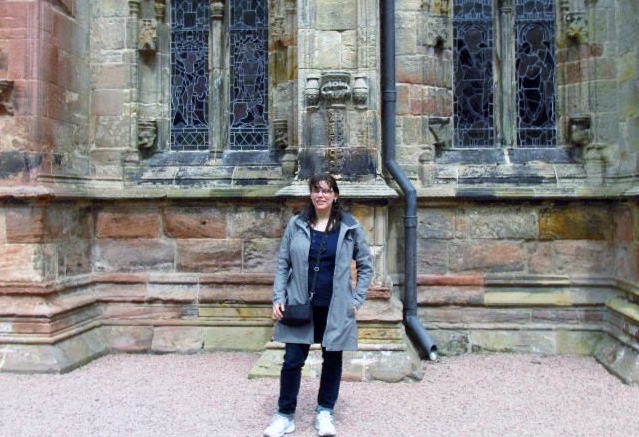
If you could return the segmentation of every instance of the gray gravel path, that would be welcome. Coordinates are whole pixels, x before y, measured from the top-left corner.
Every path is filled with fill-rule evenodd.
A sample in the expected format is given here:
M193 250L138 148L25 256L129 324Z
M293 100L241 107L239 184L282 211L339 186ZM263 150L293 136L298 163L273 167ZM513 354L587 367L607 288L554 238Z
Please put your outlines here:
M531 436L639 436L639 387L624 385L590 357L545 357L497 354L445 357L438 363L424 362L425 378L420 382L391 384L378 382L366 383L343 382L336 421L339 436L406 436L410 437ZM279 381L275 379L248 380L247 374L259 355L252 353L214 353L199 355L110 355L65 375L28 375L0 374L0 437L93 437L104 436L151 437L203 436L259 437L274 411ZM304 380L296 419L297 429L290 437L308 437L316 435L312 426L317 380Z

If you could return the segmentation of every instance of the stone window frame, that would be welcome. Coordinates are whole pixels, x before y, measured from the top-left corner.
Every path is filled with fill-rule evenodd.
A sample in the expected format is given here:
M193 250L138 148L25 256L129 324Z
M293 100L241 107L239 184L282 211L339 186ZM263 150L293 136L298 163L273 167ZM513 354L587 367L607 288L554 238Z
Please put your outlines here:
M456 132L456 126L452 126L453 132L450 147L459 151L483 149L488 150L505 149L554 149L561 147L560 140L561 136L559 96L557 61L554 65L554 115L555 143L542 146L528 146L517 144L517 102L516 98L517 86L517 78L515 70L516 55L515 38L516 25L513 11L515 0L492 0L493 6L492 24L493 40L493 101L494 137L493 146L472 147L455 144ZM553 6L554 23L558 16L557 7ZM555 23L554 30L555 47L557 39L557 27ZM451 22L451 26L455 26L454 18ZM555 49L555 57L558 53Z
M210 2L210 22L208 54L209 58L208 72L209 76L208 91L209 148L208 153L214 158L221 158L228 153L233 153L234 151L229 142L230 123L228 115L230 110L230 79L232 74L230 39L231 11L233 0L201 0ZM172 144L168 144L167 152L176 153L183 153L178 150L173 150ZM268 83L269 68L268 58L265 66ZM170 9L172 2L168 0L167 4L169 17L171 13ZM168 138L170 138L171 123L168 123ZM268 153L270 150L261 150L255 153ZM171 32L171 23L169 18L169 33ZM168 61L172 65L172 58Z

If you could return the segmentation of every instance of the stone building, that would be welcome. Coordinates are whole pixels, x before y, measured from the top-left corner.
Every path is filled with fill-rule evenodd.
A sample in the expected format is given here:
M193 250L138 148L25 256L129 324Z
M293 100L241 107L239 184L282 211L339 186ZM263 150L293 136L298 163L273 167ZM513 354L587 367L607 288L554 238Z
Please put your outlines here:
M361 315L360 350L348 356L347 378L397 380L415 375L421 356L489 351L592 355L627 383L639 381L639 100L638 3L633 0L49 0L0 0L0 372L66 372L109 352L192 353L217 350L261 350L254 374L270 374L282 349L271 341L270 296L279 238L288 219L307 199L306 179L315 172L326 171L339 177L342 198L367 229L374 257L375 277Z

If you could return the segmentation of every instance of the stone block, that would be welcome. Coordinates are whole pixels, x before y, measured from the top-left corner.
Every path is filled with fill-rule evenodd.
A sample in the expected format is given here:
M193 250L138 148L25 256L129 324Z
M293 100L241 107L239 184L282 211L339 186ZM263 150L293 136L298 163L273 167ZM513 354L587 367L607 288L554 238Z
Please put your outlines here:
M448 243L440 240L431 240L419 239L417 242L417 270L419 274L432 275L440 274L442 275L448 273L448 260L449 258Z
M98 212L96 219L96 238L126 239L133 238L159 238L160 232L159 211L155 208L128 208L123 206L121 210L103 210Z
M21 207L6 208L5 212L6 240L9 243L35 243L44 242L46 233L45 209L27 206Z
M152 239L130 239L128 240L97 240L94 247L94 270L97 272L123 272L146 271L173 271L175 263L175 251L173 245L169 242Z
M151 349L154 331L152 326L140 326L130 325L126 326L104 326L104 336L108 339L111 350L117 352L137 353L142 352L149 352Z
M312 65L315 68L326 68L339 69L343 68L341 54L343 49L342 44L342 33L335 31L315 31L315 42L316 50Z
M528 252L528 269L531 274L546 274L554 272L552 253L552 243L548 242L531 242L527 244Z
M451 239L455 237L455 223L456 215L454 210L446 209L439 209L430 208L426 209L420 209L418 212L418 223L417 230L419 238L428 239Z
M199 284L171 283L164 283L150 282L147 287L146 299L153 301L157 300L161 301L178 302L193 302L197 300L199 292Z
M221 239L226 237L227 230L226 217L223 211L217 208L211 207L190 207L168 207L164 209L162 214L164 227L164 234L169 237L178 239L199 238L210 238Z
M592 356L596 349L604 334L599 331L579 331L559 330L557 333L557 353L561 355L573 355Z
M469 235L471 238L500 239L536 239L538 234L538 228L537 217L533 210L529 210L521 208L505 208L499 207L486 209L483 208L475 209L469 214Z
M383 348L378 350L368 350L348 351L344 352L342 380L347 381L369 381L398 382L420 380L423 376L421 369L421 361L415 352L409 348L405 348L393 350ZM279 377L283 358L283 344L273 342L268 344L256 363L249 373L249 378L272 377ZM321 350L317 345L313 345L302 371L302 377L312 379L318 379L321 373Z
M273 326L226 326L224 327L207 327L204 340L204 350L208 351L223 350L252 351L257 351L262 350L265 344L269 341L273 334Z
M80 334L66 340L53 344L28 345L24 344L0 344L0 372L25 373L61 373L68 372L89 362L109 352L108 344L103 332L99 329L95 329Z
M639 384L639 352L635 349L623 343L609 335L604 335L600 342L596 345L594 355L597 361L601 363L606 369L623 381L625 384L635 385Z
M470 352L470 345L469 332L461 330L438 329L428 330L437 346L438 352L442 355L447 356L462 355Z
M95 117L95 128L94 139L96 149L105 149L112 152L117 151L118 153L112 155L112 158L117 158L117 161L106 161L107 155L101 156L97 154L98 150L91 152L94 159L94 165L103 165L115 163L122 165L121 161L122 151L130 148L131 128L130 124L131 122L129 118L121 115L106 115Z
M457 272L470 272L474 271L489 272L521 272L525 270L527 255L524 242L502 240L504 241L475 240L473 241L456 241L450 244L450 261L449 265L450 271Z
M356 28L358 13L357 8L358 2L354 0L322 0L317 3L316 22L315 24L317 29L322 30L343 31ZM329 66L332 64L321 64Z
M205 272L211 273L214 272L241 272L242 266L242 241L236 239L228 240L200 239L178 240L177 245L176 267L180 271Z
M531 309L509 308L470 307L468 307L463 309L463 319L464 323L473 324L488 324L492 325L505 324L513 324L522 325L530 323L531 319Z
M170 327L157 327L154 329L151 350L158 353L196 353L201 352L203 348L206 328L202 327L178 326L172 326Z
M551 331L513 330L473 330L470 334L470 343L472 352L509 352L548 355L555 355L557 352L557 346L556 333Z
M569 306L572 304L571 293L567 290L548 291L544 290L510 290L506 291L489 291L485 293L485 305L521 307L538 306Z
M417 300L419 305L471 305L480 305L484 303L484 288L481 286L467 286L463 287L457 286L423 286L418 288Z
M243 272L261 272L270 273L275 272L276 268L280 245L280 239L252 239L244 242Z
M539 213L539 240L610 240L614 234L614 223L612 211L604 204L594 203L589 205L577 206L569 205L565 206L555 205L551 207L541 209Z
M125 106L128 102L124 90L97 90L93 93L91 113L97 116L119 116L125 113Z
M263 205L259 208L249 207L238 207L228 213L228 233L230 238L257 238L261 237L268 238L280 238L282 233L282 220L279 209L271 207L267 205Z
M614 260L614 249L611 242L603 241L582 240L574 241L560 241L553 242L554 252L553 257L554 269L554 273L578 276L583 276L594 275L607 277L613 274L614 263L610 262L602 262L602 260Z
M38 254L38 246L29 244L4 244L0 246L0 277L5 281L25 281L29 282L34 281L39 281L43 279L43 272L40 265L36 262Z

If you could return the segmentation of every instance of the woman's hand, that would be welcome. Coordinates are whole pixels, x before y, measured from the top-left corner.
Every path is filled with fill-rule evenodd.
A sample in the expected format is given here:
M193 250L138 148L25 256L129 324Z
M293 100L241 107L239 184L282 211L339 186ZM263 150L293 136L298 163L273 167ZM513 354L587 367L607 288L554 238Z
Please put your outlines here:
M273 306L272 315L272 319L280 321L283 317L283 313L285 310L284 304L280 303L281 304L274 304Z

